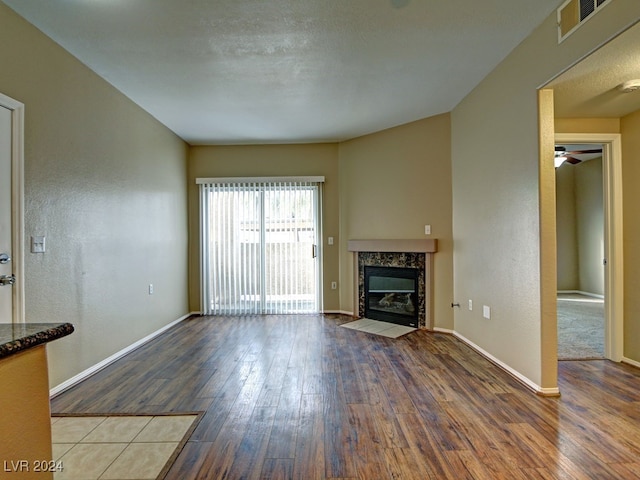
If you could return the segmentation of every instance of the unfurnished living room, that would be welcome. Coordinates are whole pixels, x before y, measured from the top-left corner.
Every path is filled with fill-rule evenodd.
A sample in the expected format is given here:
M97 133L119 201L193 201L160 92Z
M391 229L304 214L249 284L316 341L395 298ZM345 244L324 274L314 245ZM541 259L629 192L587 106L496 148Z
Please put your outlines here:
M0 471L0 479L553 479L639 479L640 471L640 285L640 221L636 209L640 199L640 8L638 0L456 0L247 1L243 0L0 0Z

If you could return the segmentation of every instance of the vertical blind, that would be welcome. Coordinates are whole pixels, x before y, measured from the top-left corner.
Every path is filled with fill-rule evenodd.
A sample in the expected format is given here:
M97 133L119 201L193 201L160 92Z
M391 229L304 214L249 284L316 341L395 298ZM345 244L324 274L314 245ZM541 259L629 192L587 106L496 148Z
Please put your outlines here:
M322 177L303 179L199 179L201 206L201 291L203 315L217 315L316 313L320 309L319 226L320 189Z

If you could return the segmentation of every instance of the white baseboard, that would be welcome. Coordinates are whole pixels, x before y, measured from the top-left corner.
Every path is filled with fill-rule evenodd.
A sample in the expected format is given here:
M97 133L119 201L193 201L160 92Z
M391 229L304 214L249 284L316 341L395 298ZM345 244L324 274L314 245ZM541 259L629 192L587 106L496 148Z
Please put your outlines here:
M559 388L556 387L552 388L545 388L541 387L520 373L498 359L477 345L472 342L462 335L454 331L453 335L496 365L504 370L533 391L540 395L547 396L559 396L560 394Z
M640 362L624 357L621 359L622 363L626 363L632 366L640 368Z
M455 335L455 334L454 330L441 328L442 327L434 327L433 330L434 332L450 334Z
M52 398L98 372L117 360L143 345L172 327L195 314L193 311L168 324L116 353L60 384L50 389L50 398Z
M556 292L559 294L578 294L595 298L604 299L604 295L587 292L578 290L560 290Z
M354 316L353 312L351 312L340 310L323 310L322 313L327 314L337 314L351 316L353 317Z

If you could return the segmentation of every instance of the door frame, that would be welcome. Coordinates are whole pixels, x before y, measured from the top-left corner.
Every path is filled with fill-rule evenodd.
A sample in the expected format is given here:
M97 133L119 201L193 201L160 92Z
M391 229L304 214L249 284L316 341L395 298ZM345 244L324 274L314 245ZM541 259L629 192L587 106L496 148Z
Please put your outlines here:
M208 201L204 196L204 187L222 183L252 183L305 182L315 184L314 207L314 215L316 231L315 246L316 258L315 262L316 274L316 305L318 312L322 313L324 308L323 269L324 271L323 258L324 258L322 241L323 235L323 187L325 180L325 176L282 176L272 177L196 177L196 183L199 187L199 202L200 210L199 214L200 228L199 240L200 244L199 257L200 283L200 313L209 312L206 291L209 287L210 280L206 274L204 264L207 254L209 240L206 227L209 214ZM265 224L263 218L260 224Z
M555 141L559 144L603 144L603 192L604 214L604 251L606 263L604 271L605 305L605 357L616 362L622 361L624 344L624 323L623 309L624 305L623 248L623 215L621 134L575 133L555 133Z
M25 317L24 242L24 104L0 93L0 106L11 110L12 138L11 160L12 172L12 256L13 272L16 278L13 288L13 323L25 323Z

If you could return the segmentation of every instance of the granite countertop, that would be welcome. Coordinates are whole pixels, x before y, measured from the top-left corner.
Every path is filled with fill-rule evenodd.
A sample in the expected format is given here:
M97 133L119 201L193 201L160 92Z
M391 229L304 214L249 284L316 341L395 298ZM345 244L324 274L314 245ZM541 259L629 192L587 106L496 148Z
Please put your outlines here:
M0 323L0 359L7 357L14 354L68 335L74 331L73 325L69 323Z

